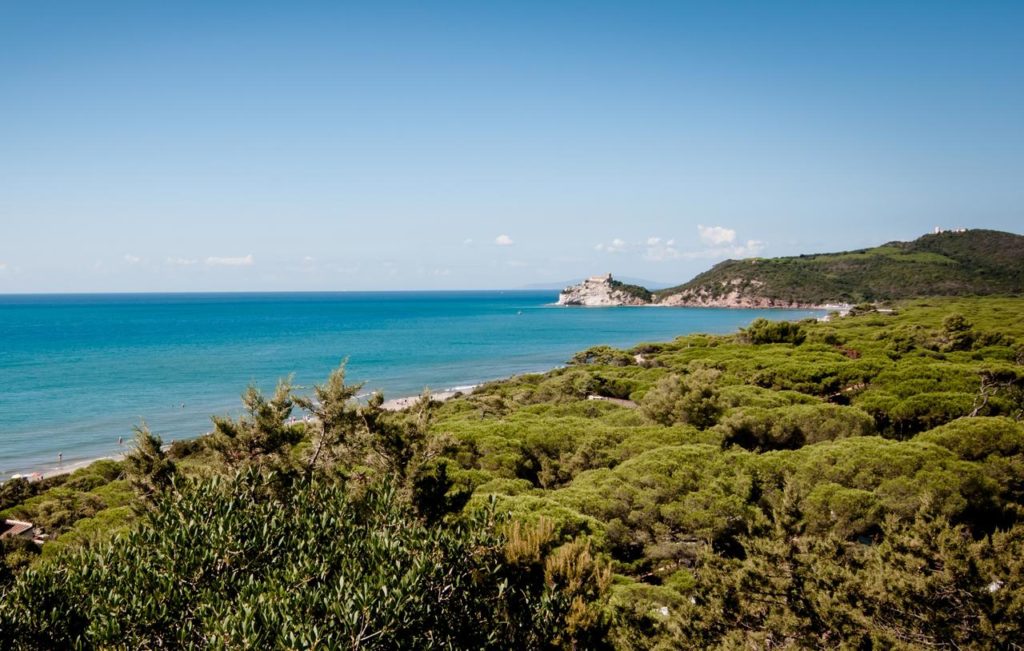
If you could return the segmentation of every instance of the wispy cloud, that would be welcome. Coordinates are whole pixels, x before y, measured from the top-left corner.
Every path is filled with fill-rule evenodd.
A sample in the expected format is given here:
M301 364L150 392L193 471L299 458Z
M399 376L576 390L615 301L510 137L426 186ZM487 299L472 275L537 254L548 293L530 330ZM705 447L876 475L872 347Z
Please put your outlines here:
M466 238L463 242L464 247L465 246L469 246L473 244L474 240L471 238Z
M595 250L600 252L615 253L623 252L627 249L628 245L626 241L619 238L615 238L609 243L600 243L595 246Z
M0 273L6 272L8 269L8 264L5 262L0 262Z
M179 266L189 266L198 264L198 259L193 259L177 257L168 257L166 260L167 264Z
M684 257L693 258L722 258L726 257L737 258L753 257L759 254L764 248L764 243L758 240L749 239L745 242L738 242L735 229L718 226L710 226L698 225L698 235L700 240L706 248L700 251L688 252Z
M509 235L505 234L501 234L495 238L495 244L499 246L510 246L514 244L513 239Z
M736 236L736 232L734 229L717 226L710 226L698 225L698 231L701 242L709 246L719 246L734 243Z
M595 251L613 254L628 253L639 253L646 259L653 261L662 261L677 258L680 254L675 248L675 241L671 239L666 239L656 236L651 236L642 241L636 242L628 242L618 237L607 243L599 243L594 247Z
M652 237L647 238L646 247L644 254L644 258L651 261L659 262L667 260L677 259L681 256L680 252L675 248L675 239L664 240L660 237Z
M764 243L757 240L738 241L735 229L719 226L710 226L698 225L698 239L703 248L688 250L682 250L675 239L651 236L641 241L628 242L620 238L615 238L609 243L599 243L593 248L597 251L610 254L631 253L652 262L661 262L680 259L690 259L739 258L756 256L764 249Z
M753 257L758 256L763 250L765 245L762 241L750 239L752 240L747 240L745 244L734 246L731 254L736 257Z
M205 261L206 265L211 266L251 266L255 264L254 256L251 254L241 257L221 257L215 256L207 257Z
M142 259L138 256L130 254L125 254L123 257L124 261L129 264L138 264Z

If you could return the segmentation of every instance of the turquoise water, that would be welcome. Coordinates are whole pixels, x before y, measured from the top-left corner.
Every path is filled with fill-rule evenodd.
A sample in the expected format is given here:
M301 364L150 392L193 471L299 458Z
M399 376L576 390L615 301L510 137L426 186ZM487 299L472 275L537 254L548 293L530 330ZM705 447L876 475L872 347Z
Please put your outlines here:
M144 420L166 440L198 436L209 429L211 414L238 414L240 394L250 382L271 390L278 378L294 373L295 384L307 387L322 380L344 358L349 357L348 378L393 397L417 394L426 386L439 391L563 364L574 352L598 343L625 346L695 332L731 332L760 316L791 319L819 313L813 312L672 308L625 308L593 309L552 307L558 293L547 291L484 292L96 295L0 296L0 480L15 472L54 469L59 452L65 463L118 453L118 436L130 440L132 426Z

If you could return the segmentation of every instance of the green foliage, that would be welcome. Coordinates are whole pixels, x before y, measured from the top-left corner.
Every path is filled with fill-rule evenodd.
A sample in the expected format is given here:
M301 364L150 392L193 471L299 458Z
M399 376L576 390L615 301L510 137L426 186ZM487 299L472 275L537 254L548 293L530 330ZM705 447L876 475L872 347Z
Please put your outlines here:
M962 459L970 461L984 460L992 456L999 457L1013 457L1024 453L1024 427L1021 423L1005 417L995 417L987 418L977 417L975 418L962 418L931 430L916 437L917 441L934 443L952 451Z
M762 318L758 318L751 323L749 327L740 330L739 336L741 340L754 344L762 344L785 343L796 345L802 344L807 335L799 324L786 321L772 321Z
M614 557L631 562L642 559L644 567L656 561L663 572L674 571L694 554L700 541L728 548L736 535L758 519L750 501L756 486L747 466L750 459L744 454L722 454L718 447L702 445L656 448L609 470L596 470L583 473L569 486L556 492L555 498L561 503L606 523L608 540Z
M716 384L721 373L711 369L699 369L683 377L674 374L661 379L644 397L641 402L641 410L648 418L657 423L668 426L678 423L689 424L702 429L708 428L716 423L723 410Z
M144 524L106 545L76 550L29 569L0 601L0 625L8 644L23 648L68 648L76 645L142 648L198 646L220 648L540 648L599 644L602 622L599 610L587 605L600 599L607 585L607 571L582 541L559 546L547 536L525 536L518 528L506 534L494 509L477 511L455 525L436 527L421 524L388 485L368 485L357 498L336 482L307 484L281 493L274 480L251 469L230 478L202 481L161 497Z
M720 396L725 408L742 407L759 407L768 409L798 404L817 404L818 400L811 396L794 391L782 390L774 390L752 385L729 385L720 388Z
M796 405L771 409L756 408L745 408L732 411L718 426L726 445L733 444L755 450L795 449L811 444L853 436L865 436L875 433L874 420L865 412L857 408L824 403Z
M126 455L124 463L126 475L130 484L146 500L167 489L172 483L175 473L175 466L162 449L162 440L144 425L136 428L134 449Z
M31 541L20 537L13 537L0 540L0 592L13 581L20 572L27 568L40 552L40 548ZM0 628L0 634L4 629Z
M295 404L313 415L312 453L307 463L307 477L319 468L336 465L340 462L352 463L366 442L360 438L364 431L363 424L355 399L363 384L349 385L345 383L345 361L338 368L331 372L326 383L314 387L314 397L294 397ZM374 396L378 407L382 396Z
M609 285L613 291L618 291L646 302L650 302L653 297L653 293L642 286L624 283L614 279L610 279Z
M59 555L63 550L91 543L103 543L118 533L124 531L137 522L140 513L136 502L129 502L121 505L108 504L106 508L95 512L92 516L79 518L73 525L56 538L45 543L41 551L46 558ZM137 495L129 489L128 494Z
M961 314L952 314L943 319L943 343L942 350L949 351L970 350L976 338L971 325Z
M303 430L289 422L294 404L290 381L282 381L278 385L273 396L269 400L254 386L250 386L242 397L246 413L236 420L217 416L213 418L214 430L207 442L208 447L217 453L222 462L229 468L255 467L287 474L295 471L295 462L287 455L290 447L302 439Z
M26 500L35 494L32 486L25 478L19 477L0 484L0 510L5 510Z
M569 364L576 365L628 366L636 363L634 357L627 352L604 345L599 345L577 353L570 359Z

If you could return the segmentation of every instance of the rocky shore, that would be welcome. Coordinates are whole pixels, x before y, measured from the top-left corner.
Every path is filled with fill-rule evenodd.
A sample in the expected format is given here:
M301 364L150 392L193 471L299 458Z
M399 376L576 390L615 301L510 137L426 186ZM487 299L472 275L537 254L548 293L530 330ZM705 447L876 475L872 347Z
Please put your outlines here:
M603 307L618 306L636 306L647 305L651 303L651 295L647 290L615 281L610 273L599 276L593 276L576 285L565 288L560 294L557 304L567 306Z
M832 309L838 306L812 304L774 299L758 295L756 291L757 281L743 283L743 288L738 281L720 287L721 291L713 292L703 288L699 290L687 290L667 295L656 295L643 288L624 284L614 280L611 274L593 276L580 283L566 288L560 294L556 304L566 306L603 307L624 306L707 307L738 308Z

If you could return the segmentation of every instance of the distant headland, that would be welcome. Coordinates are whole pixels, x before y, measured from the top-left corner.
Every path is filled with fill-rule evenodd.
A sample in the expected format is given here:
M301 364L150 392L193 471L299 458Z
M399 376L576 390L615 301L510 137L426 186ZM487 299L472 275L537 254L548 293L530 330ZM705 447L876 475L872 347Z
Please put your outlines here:
M770 308L818 308L839 305L933 296L1008 295L1024 293L1024 235L981 229L937 230L910 242L890 242L874 248L842 252L774 258L753 258L723 261L684 284L656 291L617 281L609 274L591 277L562 291L558 300L558 305L595 307L653 305L687 307Z

